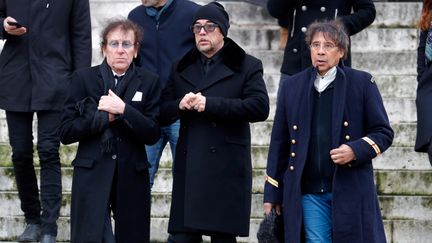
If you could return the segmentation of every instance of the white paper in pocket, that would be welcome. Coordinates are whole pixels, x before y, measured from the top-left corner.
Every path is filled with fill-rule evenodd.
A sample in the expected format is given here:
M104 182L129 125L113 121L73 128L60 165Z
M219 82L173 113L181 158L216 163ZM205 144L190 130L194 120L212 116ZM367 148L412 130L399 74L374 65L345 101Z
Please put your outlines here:
M133 95L132 101L142 101L142 92L138 91L137 91L134 96Z

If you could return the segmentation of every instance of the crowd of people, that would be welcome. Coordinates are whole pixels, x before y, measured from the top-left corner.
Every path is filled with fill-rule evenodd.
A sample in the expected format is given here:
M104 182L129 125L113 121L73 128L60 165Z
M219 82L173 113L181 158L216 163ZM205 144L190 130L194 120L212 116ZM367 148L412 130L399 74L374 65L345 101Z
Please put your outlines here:
M167 243L199 243L204 235L210 237L212 243L235 243L238 237L249 235L252 190L251 123L264 121L269 117L270 103L263 75L264 71L262 61L246 53L242 47L229 37L230 17L222 4L214 1L201 6L191 0L144 0L124 18L105 22L100 38L100 49L104 61L91 68L92 44L89 0L38 1L22 0L0 0L0 38L6 40L0 59L0 108L5 110L17 188L26 223L25 229L17 238L17 242L55 243L62 196L61 171L59 152L60 144L78 143L77 153L72 163L73 168L70 233L72 243L146 243L150 241L151 192L164 148L169 142L172 154L173 184ZM373 173L372 159L380 155L391 146L394 134L374 78L370 73L350 67L350 37L368 27L375 20L375 7L372 0L342 1L321 1L268 0L268 12L283 25L287 36L268 156L264 189L263 211L266 216L273 212L282 217L284 226L281 242L292 243L336 242L385 243L386 239ZM415 150L427 153L432 162L430 88L428 83L432 58L432 0L425 0L419 25L421 32L418 54L418 133ZM37 118L37 149L41 167L40 190L37 183L33 159L33 138L32 123L35 113Z

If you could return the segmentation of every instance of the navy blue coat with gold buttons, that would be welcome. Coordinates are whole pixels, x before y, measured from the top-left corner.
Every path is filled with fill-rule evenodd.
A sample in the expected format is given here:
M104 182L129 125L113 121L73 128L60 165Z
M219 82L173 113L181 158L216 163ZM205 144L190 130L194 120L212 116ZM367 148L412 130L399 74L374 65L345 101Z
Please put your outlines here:
M378 89L372 76L368 73L345 67L337 67L337 74L334 85L334 94L332 116L332 148L336 148L343 144L349 145L355 153L356 160L342 166L337 166L334 173L332 193L333 243L346 242L386 242L383 225L374 182L372 159L383 152L391 145L393 138L393 131L391 127ZM316 69L309 68L285 80L278 101L269 150L265 188L264 201L282 205L285 229L285 243L297 243L302 241L302 228L301 179L304 166L306 162L311 128L314 81L316 77Z
M274 17L280 19L286 19L288 23L289 35L287 44L284 53L284 57L281 69L281 73L292 75L311 66L310 53L305 41L305 33L309 25L316 20L329 20L337 18L341 20L345 27L348 35L353 35L359 32L368 26L374 21L376 13L375 7L372 0L288 0L269 0L267 6L269 13ZM351 66L350 53L348 50L348 58L343 62L347 66Z

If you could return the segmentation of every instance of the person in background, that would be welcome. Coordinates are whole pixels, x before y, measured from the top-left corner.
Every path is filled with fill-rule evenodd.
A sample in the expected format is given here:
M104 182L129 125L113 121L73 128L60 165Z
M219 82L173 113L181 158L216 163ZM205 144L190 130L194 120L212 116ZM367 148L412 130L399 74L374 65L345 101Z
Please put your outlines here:
M263 69L261 61L249 55L231 39L227 37L229 26L229 17L223 6L217 2L212 2L199 8L191 24L191 29L195 36L196 47L192 48L182 59L173 66L170 76L161 97L161 122L168 123L180 119L180 132L174 166L172 199L168 231L170 235L168 243L189 243L202 242L202 235L209 235L213 243L225 243L236 242L236 236L248 236L249 230L251 204L252 182L251 147L250 122L264 121L269 115L269 100L263 77Z
M128 20L122 19L108 22L101 35L101 47L104 59L100 65L75 72L72 78L60 128L60 138L63 144L79 143L77 153L72 163L74 167L72 185L71 218L71 243L89 242L120 243L129 243L133 242L146 243L150 241L150 194L148 164L144 144L154 144L160 136L157 118L159 114L160 87L157 75L135 66L132 59L137 56L140 41L143 35L140 27ZM114 234L111 225L111 212L115 221Z
M394 135L380 94L374 79L369 73L337 65L347 53L349 42L348 36L344 31L343 24L338 21L315 22L309 26L306 35L306 42L310 49L312 66L301 72L287 78L282 85L277 104L270 144L267 165L267 173L264 191L264 211L267 215L274 207L283 217L286 243L298 243L304 241L310 243L343 243L347 242L378 243L386 242L383 223L374 180L372 159L384 152L392 143Z
M432 166L432 144L431 142L432 134L432 70L431 66L432 60L432 0L425 0L423 4L420 20L418 24L420 31L420 39L417 51L417 79L418 83L416 100L417 114L417 133L415 145L415 151L427 153L429 160Z
M91 28L89 4L89 0L36 1L28 0L0 0L0 39L7 40L0 56L0 108L5 110L9 136L9 141L12 148L12 160L16 182L22 210L25 216L26 226L23 233L16 238L18 242L40 241L44 243L56 243L57 229L57 221L61 205L62 193L58 130L66 90L72 71L91 66ZM33 131L32 127L34 114L37 118L37 149L40 165L40 196L33 161Z
M167 81L170 69L174 61L178 60L189 50L194 46L194 38L189 28L193 18L200 5L188 0L142 0L142 4L131 11L128 16L129 19L139 25L147 36L141 42L141 46L137 60L139 65L159 75L159 80L163 88ZM150 188L154 183L154 179L159 167L160 158L167 143L169 142L173 160L174 160L179 130L179 121L175 121L174 123L161 127L161 136L158 142L153 145L146 145L146 149L150 165L149 169L150 175Z
M281 68L281 82L287 76L292 75L310 67L311 63L309 47L305 44L304 40L308 25L317 20L339 19L343 24L349 36L356 34L367 27L374 21L376 13L375 7L372 0L355 0L351 1L341 0L312 0L308 1L292 0L269 0L267 4L267 8L271 16L277 18L279 22L283 21L285 26L288 30L288 40L284 52L283 62ZM347 48L347 58L342 62L346 66L351 66L350 47Z

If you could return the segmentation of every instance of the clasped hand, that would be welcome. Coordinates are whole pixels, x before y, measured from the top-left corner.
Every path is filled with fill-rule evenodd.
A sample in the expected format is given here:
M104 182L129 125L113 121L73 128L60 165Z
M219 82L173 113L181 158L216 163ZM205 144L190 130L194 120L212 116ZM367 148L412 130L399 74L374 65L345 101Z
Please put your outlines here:
M114 120L116 115L120 115L124 113L125 105L125 104L121 98L116 95L113 91L109 90L107 95L101 96L98 106L98 110L104 111L108 112L109 116L109 120L110 122Z
M179 104L179 109L182 110L195 110L199 112L203 112L205 109L206 101L206 97L204 96L199 92L195 94L191 92L187 93L182 99Z

